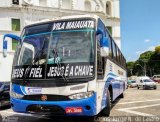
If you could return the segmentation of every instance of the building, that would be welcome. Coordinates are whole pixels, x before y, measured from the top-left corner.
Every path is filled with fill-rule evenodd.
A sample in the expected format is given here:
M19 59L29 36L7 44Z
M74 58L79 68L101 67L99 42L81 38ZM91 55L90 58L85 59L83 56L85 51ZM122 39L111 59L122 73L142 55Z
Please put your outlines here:
M8 80L10 79L11 69L14 52L17 42L13 40L9 41L7 45L8 49L8 54L7 58L3 58L2 51L3 39L3 35L7 33L13 33L19 35L23 28L25 26L36 21L39 21L45 19L53 19L54 17L58 17L62 16L80 14L96 14L101 17L101 18L105 24L108 28L115 40L118 46L121 47L120 32L120 19L119 0L6 0L2 1L2 0L0 2L0 41L0 80ZM4 71L8 71L5 74Z

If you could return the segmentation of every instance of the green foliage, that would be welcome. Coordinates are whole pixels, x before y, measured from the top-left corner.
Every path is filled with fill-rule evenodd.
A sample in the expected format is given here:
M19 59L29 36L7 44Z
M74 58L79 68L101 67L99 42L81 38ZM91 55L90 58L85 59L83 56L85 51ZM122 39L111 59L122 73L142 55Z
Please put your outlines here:
M139 59L134 62L128 62L127 65L128 77L132 75L138 75L136 76L144 75L145 73L145 68L146 70L146 75L149 76L153 76L155 74L160 74L160 46L157 46L155 49L155 51L147 51L141 54L139 58ZM131 71L132 69L132 73L131 75Z
M130 77L132 74L132 73L134 66L134 62L127 62L127 73Z
M139 58L139 60L143 60L143 62L148 62L150 58L154 53L153 51L147 51L143 53L142 53Z
M131 69L134 67L134 62L127 62L127 66L130 70Z
M160 46L156 46L158 47L155 47L155 51L156 53L160 53Z

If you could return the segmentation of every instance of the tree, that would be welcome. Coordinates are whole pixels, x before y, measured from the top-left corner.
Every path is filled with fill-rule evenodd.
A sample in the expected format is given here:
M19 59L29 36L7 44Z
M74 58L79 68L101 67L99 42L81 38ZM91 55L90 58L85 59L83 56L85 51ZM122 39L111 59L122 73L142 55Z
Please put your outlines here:
M134 62L127 62L127 71L128 77L132 76L133 74L133 73L132 70L133 72Z
M139 75L144 75L146 70L146 75L149 76L153 76L155 74L160 74L160 46L156 46L158 47L155 47L155 51L147 51L141 54L140 55L139 59L134 62L128 62L127 64L127 68L128 76L134 75L141 76ZM131 75L131 71L132 69L132 73Z
M160 53L160 46L156 46L158 47L155 47L155 51L156 53Z
M155 51L151 57L150 58L149 64L152 68L151 67L152 75L156 74L160 74L160 46L156 46L158 47L155 47Z
M144 62L148 62L150 58L154 53L153 51L147 51L143 53L142 53L139 58L139 60L143 60L143 62L146 61Z
M155 53L152 51L147 51L143 53L142 53L139 58L137 62L141 67L141 69L136 72L140 73L137 75L144 75L151 76L151 65L149 65L149 63L151 56Z

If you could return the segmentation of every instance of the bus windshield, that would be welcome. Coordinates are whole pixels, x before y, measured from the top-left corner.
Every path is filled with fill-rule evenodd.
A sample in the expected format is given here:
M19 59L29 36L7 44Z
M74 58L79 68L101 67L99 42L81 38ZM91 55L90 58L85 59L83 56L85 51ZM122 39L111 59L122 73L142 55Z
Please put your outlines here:
M20 47L21 48L17 48L16 54L13 65L13 69L12 78L15 79L21 79L23 78L25 73L29 66L30 67L31 67L30 71L27 75L28 80L29 79L42 79L59 78L65 75L68 78L93 77L94 73L94 67L93 69L95 57L95 53L94 48L95 50L94 33L95 33L94 28L89 26L89 25L84 28L65 29L59 30L53 30L53 26L52 28L49 24L42 25L44 24L36 26L26 28L22 39L23 43ZM36 73L37 68L41 68L39 70L40 74L36 74ZM54 23L51 24L54 26Z
M76 31L77 30L69 31L57 32L53 32L52 35L49 51L48 65L49 64L55 63L55 57L59 59L56 59L61 63L67 63L84 62L93 62L94 60L93 40L92 38L93 32L94 31L90 30L84 29L86 30L82 30ZM57 53L57 57L55 56L56 54L54 53Z

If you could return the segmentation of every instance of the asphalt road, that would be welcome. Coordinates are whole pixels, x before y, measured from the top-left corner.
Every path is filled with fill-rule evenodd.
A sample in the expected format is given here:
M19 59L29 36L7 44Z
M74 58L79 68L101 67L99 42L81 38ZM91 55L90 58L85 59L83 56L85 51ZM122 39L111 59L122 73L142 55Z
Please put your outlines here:
M110 117L98 117L93 120L97 122L107 122L111 121L116 122L142 122L160 122L160 85L157 85L157 89L155 90L146 90L134 88L130 88L126 90L124 98L118 99L113 103L111 112ZM27 114L17 113L13 112L9 107L4 107L6 108L1 108L0 113L0 122L46 122L86 122L93 121L92 119L90 119L82 117L59 117L43 116Z

